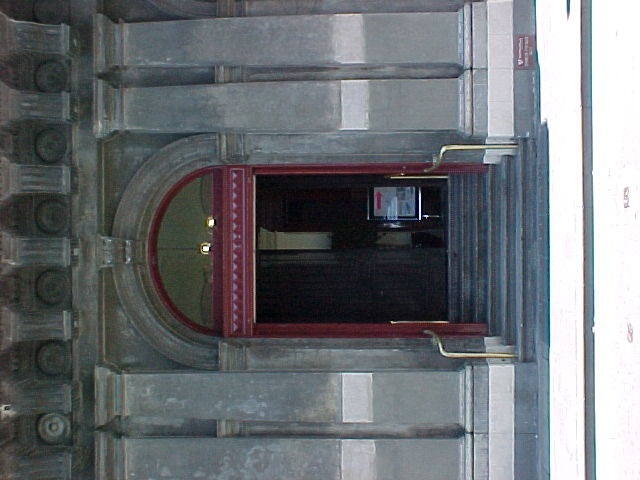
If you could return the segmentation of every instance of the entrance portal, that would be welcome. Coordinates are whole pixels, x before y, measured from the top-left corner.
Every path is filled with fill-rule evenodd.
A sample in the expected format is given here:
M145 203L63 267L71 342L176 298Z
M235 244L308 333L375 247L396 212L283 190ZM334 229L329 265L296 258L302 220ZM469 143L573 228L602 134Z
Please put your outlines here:
M328 170L310 166L218 166L200 170L180 180L167 194L156 214L149 241L154 284L164 304L178 320L196 332L212 335L233 336L407 337L422 336L424 329L453 334L480 335L486 333L486 324L449 323L448 235L449 230L448 175L418 176L412 174L424 170L423 164L411 165L396 166L379 165L335 166Z

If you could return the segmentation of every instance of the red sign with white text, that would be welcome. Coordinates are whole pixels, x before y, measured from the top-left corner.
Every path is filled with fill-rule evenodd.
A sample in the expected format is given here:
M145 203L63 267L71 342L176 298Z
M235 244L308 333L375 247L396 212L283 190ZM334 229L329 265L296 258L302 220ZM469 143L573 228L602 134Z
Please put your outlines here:
M534 35L516 35L514 45L514 51L515 69L518 70L530 70L535 68L535 61L536 39Z

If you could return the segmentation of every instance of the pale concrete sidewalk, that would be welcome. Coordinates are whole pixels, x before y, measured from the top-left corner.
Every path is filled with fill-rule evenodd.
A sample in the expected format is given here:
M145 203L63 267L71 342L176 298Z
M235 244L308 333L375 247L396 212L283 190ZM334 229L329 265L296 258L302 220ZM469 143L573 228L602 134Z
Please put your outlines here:
M640 104L640 54L635 37L638 28L635 24L640 6L630 1L614 0L607 2L593 2L593 137L595 361L595 393L597 477L604 479L640 479L640 414L638 410L640 387L640 349L633 330L640 331L640 291L637 280L640 269L640 154L640 137L634 132L636 111ZM569 16L566 1L542 0L537 3L538 48L541 77L541 118L549 125L550 165L550 207L551 309L550 373L551 479L585 479L584 420L585 373L583 336L584 330L583 194L582 117L580 55L580 1L572 1Z

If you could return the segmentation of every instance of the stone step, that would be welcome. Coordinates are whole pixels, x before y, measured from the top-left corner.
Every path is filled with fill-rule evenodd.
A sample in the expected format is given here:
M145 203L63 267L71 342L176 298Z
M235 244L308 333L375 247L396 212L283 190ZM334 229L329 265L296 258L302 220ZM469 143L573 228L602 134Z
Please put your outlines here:
M219 347L220 370L279 371L277 370L366 371L437 369L452 370L463 368L465 361L448 359L440 355L428 336L423 339L306 339L302 340L262 339L239 339L221 341ZM443 338L444 344L449 351L460 351L481 352L485 350L484 339L480 337Z
M118 438L106 433L99 433L96 438L98 480L133 480L205 478L215 480L235 478L241 479L318 480L412 480L418 478L425 480L460 480L472 478L471 459L472 441L468 435L454 439L379 439L258 438Z
M462 8L455 12L400 13L384 15L369 14L270 16L161 22L113 23L106 16L98 15L96 19L97 68L100 73L115 67L143 66L148 67L187 67L221 65L244 66L295 67L332 65L409 65L447 64L463 66L466 52L470 50L470 10Z
M243 372L129 372L117 373L104 367L98 367L95 372L96 392L96 421L99 426L106 425L116 418L151 418L155 423L174 419L222 420L268 422L384 424L391 425L459 425L461 429L470 430L472 395L472 369L377 372Z
M116 90L102 81L97 82L97 134L104 136L116 131L167 133L187 133L225 131L235 132L288 133L323 133L343 131L402 132L415 131L468 131L474 109L470 106L471 76L464 73L460 78L432 79L310 81L237 83L206 85L187 85L141 88L121 88Z

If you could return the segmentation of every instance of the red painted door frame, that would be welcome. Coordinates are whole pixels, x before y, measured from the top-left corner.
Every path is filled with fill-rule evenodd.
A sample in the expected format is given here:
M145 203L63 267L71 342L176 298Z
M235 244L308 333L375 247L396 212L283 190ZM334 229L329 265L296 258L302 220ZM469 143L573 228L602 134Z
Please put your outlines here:
M227 337L421 337L426 328L442 335L460 335L481 336L487 334L487 324L471 324L430 322L382 324L378 323L362 324L335 323L331 324L292 324L257 323L255 317L255 224L254 219L255 175L338 175L342 174L419 175L424 171L425 164L410 164L273 165L251 166L234 165L217 167L222 173L218 180L214 180L214 185L222 194L222 214L219 224L222 248L220 289L214 290L213 301L222 303L223 335ZM463 173L486 173L487 166L479 164L445 164L431 175L445 175Z
M221 188L223 193L223 214L220 224L222 231L222 299L213 295L214 303L221 300L223 315L223 336L228 337L244 337L253 335L254 316L254 260L255 256L254 225L254 186L252 168L248 166L227 166L220 167L223 171Z

